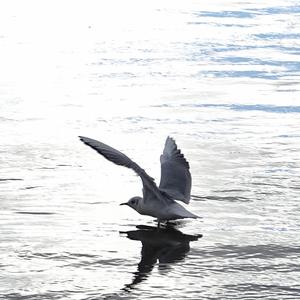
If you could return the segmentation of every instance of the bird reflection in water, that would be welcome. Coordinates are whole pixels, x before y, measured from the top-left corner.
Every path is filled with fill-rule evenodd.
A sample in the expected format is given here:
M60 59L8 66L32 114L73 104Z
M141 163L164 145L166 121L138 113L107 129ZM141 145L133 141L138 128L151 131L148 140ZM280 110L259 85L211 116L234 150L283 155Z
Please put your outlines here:
M140 241L142 242L141 261L139 262L137 270L134 274L134 278L130 284L126 284L123 290L128 292L138 284L146 279L149 275L157 261L158 261L160 268L166 268L170 264L174 263L183 259L189 251L190 247L189 245L190 241L195 241L202 237L202 235L190 235L184 234L170 225L168 225L164 228L160 228L149 226L139 225L137 230L122 232L119 233L124 234L130 239Z

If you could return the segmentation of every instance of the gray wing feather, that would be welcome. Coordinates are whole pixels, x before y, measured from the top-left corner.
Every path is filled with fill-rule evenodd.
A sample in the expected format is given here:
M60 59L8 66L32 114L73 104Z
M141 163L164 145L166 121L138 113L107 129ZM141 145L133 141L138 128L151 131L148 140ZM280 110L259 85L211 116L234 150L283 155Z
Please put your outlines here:
M163 153L160 158L161 166L161 178L160 182L159 189L167 194L174 199L183 201L188 204L190 199L191 187L191 175L189 169L189 164L182 153L177 147L175 142L171 137L167 137L164 148Z
M141 167L124 154L121 152L103 143L93 139L81 136L79 136L80 140L85 144L89 146L110 161L118 165L126 167L134 170L137 175L141 178L143 185L144 198L148 198L144 195L150 192L160 195L160 192L155 183L153 178L148 175Z

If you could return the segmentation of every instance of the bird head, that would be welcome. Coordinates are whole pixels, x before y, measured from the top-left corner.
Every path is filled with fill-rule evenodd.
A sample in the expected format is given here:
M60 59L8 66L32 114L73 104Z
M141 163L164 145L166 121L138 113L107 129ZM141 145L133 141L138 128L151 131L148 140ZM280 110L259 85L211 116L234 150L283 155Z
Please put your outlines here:
M122 203L119 205L127 205L137 211L138 211L138 209L140 202L142 199L141 197L137 196L130 198L128 202Z

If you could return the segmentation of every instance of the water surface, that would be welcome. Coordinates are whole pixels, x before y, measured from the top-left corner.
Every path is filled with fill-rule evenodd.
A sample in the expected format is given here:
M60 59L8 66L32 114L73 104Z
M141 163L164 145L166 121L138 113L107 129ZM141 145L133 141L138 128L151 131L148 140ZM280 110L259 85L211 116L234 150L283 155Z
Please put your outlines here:
M91 1L43 3L36 1L1 3L0 8L0 135L1 139L0 154L1 260L0 299L284 299L298 299L300 293L299 194L300 107L299 20L300 7L298 1L275 1L265 4L260 1L215 1L211 4L200 1L114 1L108 2ZM192 198L189 209L203 218L179 222L174 230L158 232L153 229L154 221L118 204L141 192L141 182L131 171L111 164L79 142L78 134L98 139L126 153L158 180L160 172L159 159L167 134L173 136L189 161L193 178Z

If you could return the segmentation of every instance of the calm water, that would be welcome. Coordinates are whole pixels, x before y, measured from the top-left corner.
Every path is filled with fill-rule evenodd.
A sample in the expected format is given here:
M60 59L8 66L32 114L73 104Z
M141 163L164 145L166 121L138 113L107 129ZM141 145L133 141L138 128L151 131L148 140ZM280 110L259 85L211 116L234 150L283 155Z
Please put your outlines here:
M299 1L269 1L265 4L257 0L241 1L115 1L12 1L0 3L0 158L1 162L0 183L0 267L0 299L295 299L299 299L300 289L300 185L299 181L300 171L300 10ZM192 199L189 209L203 218L178 223L174 229L158 232L152 228L154 221L118 204L141 192L141 182L131 171L111 164L79 142L77 135L93 137L124 151L159 181L159 158L166 136L172 135L190 162L193 178Z

